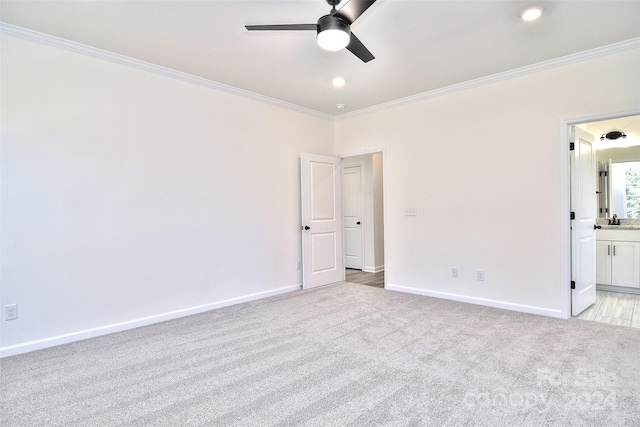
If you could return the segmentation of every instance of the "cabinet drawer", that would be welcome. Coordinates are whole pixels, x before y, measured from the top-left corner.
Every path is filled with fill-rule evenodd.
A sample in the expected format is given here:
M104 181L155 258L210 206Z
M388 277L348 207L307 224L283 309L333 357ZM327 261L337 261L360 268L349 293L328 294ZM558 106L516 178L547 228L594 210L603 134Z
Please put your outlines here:
M608 229L600 229L596 231L596 240L606 240L613 241L611 240L624 241L640 241L640 230L620 229L622 230Z

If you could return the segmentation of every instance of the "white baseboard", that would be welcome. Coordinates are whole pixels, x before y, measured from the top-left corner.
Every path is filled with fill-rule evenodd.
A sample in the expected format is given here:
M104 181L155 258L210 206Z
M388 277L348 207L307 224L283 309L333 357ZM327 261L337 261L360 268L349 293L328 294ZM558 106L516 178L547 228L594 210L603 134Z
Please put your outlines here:
M0 348L0 358L2 358L73 342L127 330L208 311L215 309L260 299L294 291L301 289L301 285L293 285L267 291L210 303L185 309L178 310L119 323L98 327L34 341L3 347Z
M380 266L371 267L367 266L364 266L362 269L363 272L372 273L377 273L383 271L384 271L384 265Z
M514 311L540 315L557 318L562 318L562 314L561 310L556 310L545 308L512 303L503 301L480 298L463 295L437 291L433 291L410 287L386 284L384 289L438 298L486 306Z

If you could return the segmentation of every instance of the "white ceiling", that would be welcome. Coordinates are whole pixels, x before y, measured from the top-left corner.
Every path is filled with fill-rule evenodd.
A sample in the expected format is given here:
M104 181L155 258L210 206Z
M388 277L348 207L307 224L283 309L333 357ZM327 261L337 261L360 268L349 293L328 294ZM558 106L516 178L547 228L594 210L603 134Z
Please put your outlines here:
M183 0L163 1L63 1L1 0L1 21L173 69L331 115L351 112L444 87L630 39L640 37L640 0L614 1L481 1L379 0L352 25L352 30L377 58L365 65L348 51L326 52L317 46L314 32L248 32L243 26L248 24L314 23L331 9L324 0L252 1ZM524 23L519 18L519 12L531 4L543 5L545 13L538 22ZM341 88L333 88L330 81L337 76L345 77L347 84ZM343 111L336 108L338 103L347 105Z

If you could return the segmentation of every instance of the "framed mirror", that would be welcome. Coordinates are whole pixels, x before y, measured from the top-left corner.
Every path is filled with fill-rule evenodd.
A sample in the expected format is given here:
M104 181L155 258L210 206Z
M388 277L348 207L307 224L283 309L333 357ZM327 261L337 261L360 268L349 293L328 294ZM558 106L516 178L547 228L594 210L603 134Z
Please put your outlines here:
M579 126L596 137L597 172L596 182L599 218L610 218L615 214L620 218L640 218L640 116L629 116L615 119L586 123ZM607 134L613 134L618 138L610 139Z
M598 153L597 191L598 197L598 218L609 218L616 214L618 218L640 218L640 160L619 160L615 161L610 158L606 159L606 153ZM627 150L629 155L637 154L640 159L640 146L636 147L629 147Z
M628 162L612 162L610 170L609 212L623 218L640 218L640 161L630 161Z

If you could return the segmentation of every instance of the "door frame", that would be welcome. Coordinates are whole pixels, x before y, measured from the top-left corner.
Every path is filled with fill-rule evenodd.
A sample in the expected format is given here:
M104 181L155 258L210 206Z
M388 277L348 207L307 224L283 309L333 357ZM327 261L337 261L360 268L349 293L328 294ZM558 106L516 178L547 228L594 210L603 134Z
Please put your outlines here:
M376 154L380 154L382 158L382 176L383 198L383 245L384 267L383 273L384 277L384 287L387 288L387 274L388 258L387 243L388 239L387 230L387 219L388 215L387 204L388 199L387 184L388 163L384 146L383 148L376 148L363 150L355 152L348 152L336 155L341 159L341 164L343 165L342 161L346 158L370 155Z
M571 194L571 180L569 142L570 127L576 125L590 122L606 120L635 115L640 115L640 108L634 109L574 118L562 120L560 127L560 136L561 182L561 211L559 214L560 228L562 232L560 236L561 254L562 263L561 272L561 318L566 319L571 318L571 290L570 286L571 278L571 264L572 260L571 241L571 222L569 214L571 210L570 198Z

